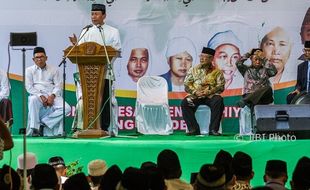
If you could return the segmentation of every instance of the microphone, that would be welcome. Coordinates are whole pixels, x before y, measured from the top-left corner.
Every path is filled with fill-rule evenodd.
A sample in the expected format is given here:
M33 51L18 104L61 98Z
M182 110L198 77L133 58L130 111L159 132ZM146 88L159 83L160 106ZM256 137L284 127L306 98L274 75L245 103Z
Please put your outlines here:
M102 29L103 29L101 25L99 24L95 26L99 29L100 33Z
M90 24L86 26L82 29L88 29L92 27L93 25L94 24Z

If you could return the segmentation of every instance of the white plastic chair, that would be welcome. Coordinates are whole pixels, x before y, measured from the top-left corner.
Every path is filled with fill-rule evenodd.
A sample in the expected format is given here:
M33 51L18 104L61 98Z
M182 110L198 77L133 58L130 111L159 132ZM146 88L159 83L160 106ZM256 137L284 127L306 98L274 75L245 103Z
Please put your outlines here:
M208 106L204 105L200 105L197 109L195 113L195 117L199 126L200 130L200 134L204 135L208 135L209 131L210 120L211 112L210 108Z
M246 107L240 109L239 120L239 133L241 136L252 135L253 133L253 127L254 125L255 126L254 122L255 122L254 116L252 116L250 108L248 106L244 106ZM252 125L253 123L253 126Z
M202 135L208 135L209 133L209 128L211 117L211 111L209 107L210 106L204 105L200 105L197 109L195 113L195 117L199 126L201 136ZM220 124L219 132L222 133L222 125ZM186 129L186 132L188 132L188 129Z
M173 133L172 124L169 108L168 101L168 92L167 83L165 79L161 77L155 76L144 76L139 79L137 83L137 90L136 113L135 124L138 132L144 134L151 134L168 135Z

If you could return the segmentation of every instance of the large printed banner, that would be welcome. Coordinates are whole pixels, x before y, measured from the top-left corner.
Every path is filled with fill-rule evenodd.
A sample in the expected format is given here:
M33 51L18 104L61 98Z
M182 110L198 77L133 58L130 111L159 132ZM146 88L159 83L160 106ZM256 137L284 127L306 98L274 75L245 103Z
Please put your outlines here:
M279 0L129 0L23 0L1 1L0 12L0 55L1 69L9 71L13 79L20 80L23 72L21 51L12 49L8 47L10 32L38 32L38 45L46 48L49 64L58 65L62 59L64 49L70 45L68 38L74 33L78 35L83 27L91 23L90 16L91 3L104 3L107 7L107 14L106 23L119 29L122 43L122 57L117 59L114 63L114 70L116 78L115 88L119 106L119 120L121 129L134 129L136 87L138 79L143 76L153 75L164 77L168 83L170 111L173 122L174 129L185 129L186 125L182 118L180 102L185 95L183 81L189 68L199 63L199 57L202 47L210 47L216 50L214 65L223 71L226 81L225 90L223 94L225 103L222 126L224 131L233 132L238 131L238 120L240 109L236 104L242 94L243 78L236 69L235 62L244 54L254 48L262 48L268 59L278 68L278 74L272 79L275 95L275 104L285 103L285 97L295 84L297 67L301 60L303 44L304 40L310 40L310 0L289 1ZM68 61L66 69L67 78L66 82L69 89L74 90L73 73L77 70L76 66ZM32 51L28 50L26 54L26 66L32 65ZM8 48L10 56L10 66L9 63ZM22 113L13 113L17 116Z

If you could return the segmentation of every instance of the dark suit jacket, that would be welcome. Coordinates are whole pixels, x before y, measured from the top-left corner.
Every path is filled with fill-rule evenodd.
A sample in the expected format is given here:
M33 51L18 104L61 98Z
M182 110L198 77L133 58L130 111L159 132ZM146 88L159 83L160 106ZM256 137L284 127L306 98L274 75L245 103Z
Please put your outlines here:
M301 92L307 90L307 82L308 66L308 61L306 61L302 62L302 63L298 65L297 78L297 82L295 88L296 89L297 89Z

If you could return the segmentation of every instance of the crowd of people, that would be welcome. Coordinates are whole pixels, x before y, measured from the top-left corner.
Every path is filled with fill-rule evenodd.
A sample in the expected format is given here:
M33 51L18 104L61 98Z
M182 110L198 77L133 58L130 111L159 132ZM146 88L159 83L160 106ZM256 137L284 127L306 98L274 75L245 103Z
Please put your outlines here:
M265 166L264 175L260 177L265 181L258 187L252 187L251 182L255 174L253 167L253 161L250 155L242 151L238 151L232 155L229 151L221 150L215 155L213 163L209 163L203 164L198 172L192 171L190 183L182 179L182 165L176 152L170 149L163 149L158 155L155 162L151 161L145 161L138 167L129 166L122 171L118 165L114 163L108 163L102 159L91 160L87 166L87 174L80 171L73 171L60 155L52 157L45 163L38 163L38 159L35 153L29 152L19 155L17 159L17 168L14 169L5 164L0 170L0 190L16 189L35 190L45 189L56 190L243 190L258 189L285 190L289 187L293 190L308 190L310 187L310 158L305 156L299 159L292 174L288 173L287 168L287 163L283 160L268 160ZM291 177L290 181L287 180Z

